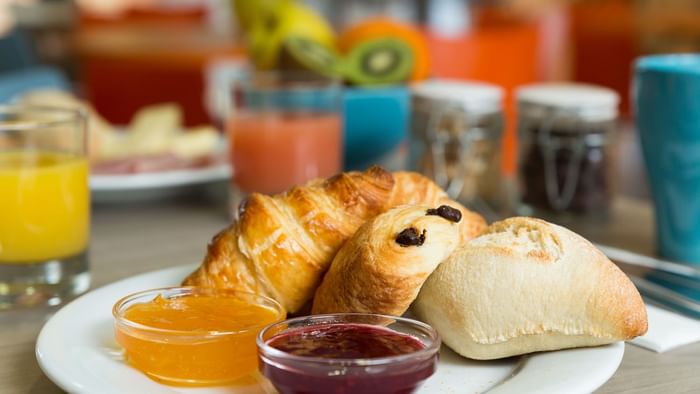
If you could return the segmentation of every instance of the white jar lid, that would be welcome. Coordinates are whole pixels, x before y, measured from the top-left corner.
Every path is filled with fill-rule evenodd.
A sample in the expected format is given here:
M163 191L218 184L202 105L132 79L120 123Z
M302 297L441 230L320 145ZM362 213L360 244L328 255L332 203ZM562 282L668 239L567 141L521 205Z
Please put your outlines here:
M470 112L481 114L500 112L502 109L502 101L504 93L502 88L496 85L480 82L459 80L439 79L417 83L411 86L411 89L413 97L422 100L438 102L442 105L453 103L460 106Z
M591 121L603 121L615 119L618 114L619 95L613 90L603 87L594 85L573 83L542 83L523 86L517 89L516 94L518 105L518 110L521 114L525 114L536 117L551 115L550 111L561 111Z

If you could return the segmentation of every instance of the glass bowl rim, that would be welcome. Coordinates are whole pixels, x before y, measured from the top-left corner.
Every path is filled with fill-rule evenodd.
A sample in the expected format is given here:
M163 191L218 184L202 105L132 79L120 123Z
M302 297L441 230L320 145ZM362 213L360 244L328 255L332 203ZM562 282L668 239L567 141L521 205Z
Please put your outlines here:
M255 341L262 356L268 355L278 359L285 359L280 361L296 361L316 364L320 366L335 366L339 364L352 367L364 367L409 362L422 356L429 357L439 352L441 345L441 339L437 330L428 324L414 319L375 313L331 313L296 317L269 324L259 332ZM380 318L391 319L397 322L421 329L431 337L432 343L425 347L410 353L391 356L372 358L334 358L312 357L295 355L275 348L267 344L263 337L269 330L276 326L308 320L320 320L324 319L346 317L346 316ZM423 340L412 335L392 330L402 335L410 335L425 344ZM363 323L354 323L375 326L377 324ZM336 322L340 324L352 323L354 322Z
M191 286L171 286L144 290L128 294L116 301L112 308L112 314L117 324L122 324L130 328L154 334L164 334L182 337L192 337L199 338L218 337L242 334L264 328L265 324L259 324L238 330L227 330L223 331L213 330L206 330L198 331L167 329L154 327L129 320L124 316L122 308L126 303L141 297L161 294L167 292L182 292L176 294L186 296L198 292L206 292L210 294L221 295L239 295L252 296L264 300L272 306L273 311L277 312L277 318L284 319L286 315L286 311L282 305L272 298L264 295L246 291L229 289L221 289L205 287ZM268 306L260 303L255 303L255 305L259 305Z
M23 111L27 111L35 113L54 113L66 115L64 118L51 120L24 120L14 123L6 123L0 119L0 131L30 131L38 128L62 126L77 123L80 127L87 118L87 114L86 110L79 108L72 108L49 105L30 105L11 103L9 104L0 104L0 115L6 114L19 113Z

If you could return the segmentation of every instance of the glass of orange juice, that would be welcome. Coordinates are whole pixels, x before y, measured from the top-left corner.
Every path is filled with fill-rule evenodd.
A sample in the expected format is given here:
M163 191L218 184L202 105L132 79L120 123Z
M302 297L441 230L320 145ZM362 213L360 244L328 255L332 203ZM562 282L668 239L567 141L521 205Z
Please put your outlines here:
M301 73L272 72L268 73L253 73L246 78L233 82L231 90L231 109L227 121L231 160L233 169L232 188L232 207L236 208L244 196L251 192L270 194L280 193L295 185L302 184L311 179L331 176L340 171L342 164L342 121L341 112L342 88L338 81L317 75Z
M90 200L89 196L85 117L80 111L57 108L18 106L0 106L0 310L25 306L55 305L86 290L90 282L87 255L89 236Z

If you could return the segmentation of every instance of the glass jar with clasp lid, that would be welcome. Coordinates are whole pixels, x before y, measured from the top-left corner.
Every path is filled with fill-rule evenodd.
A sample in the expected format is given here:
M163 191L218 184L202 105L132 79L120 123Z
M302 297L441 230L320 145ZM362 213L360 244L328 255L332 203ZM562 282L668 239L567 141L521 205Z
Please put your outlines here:
M434 80L417 84L412 87L409 167L433 179L453 198L489 217L498 217L497 212L506 201L502 194L501 175L501 141L503 129L503 114L502 107L503 91L500 87L486 83L444 80Z
M588 217L605 218L609 212L612 200L612 189L610 149L614 134L618 109L619 96L612 90L597 86L581 84L546 83L530 85L519 88L516 93L518 110L519 156L520 214L540 216L551 220L560 221L566 217L577 217L584 215Z

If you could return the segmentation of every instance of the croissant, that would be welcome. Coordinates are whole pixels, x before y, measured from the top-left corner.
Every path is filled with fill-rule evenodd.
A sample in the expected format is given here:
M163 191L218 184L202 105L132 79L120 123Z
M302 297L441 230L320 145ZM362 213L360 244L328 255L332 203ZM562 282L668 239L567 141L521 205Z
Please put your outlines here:
M201 266L184 281L184 285L230 288L264 294L276 299L290 312L296 312L307 302L311 300L322 277L340 247L364 222L396 205L421 203L431 205L446 203L461 209L463 217L460 226L462 240L470 239L486 227L484 219L451 200L439 186L424 176L409 172L398 172L394 175L378 167L373 167L363 173L353 172L340 174L326 180L318 179L279 195L269 196L253 193L241 207L238 220L214 237L209 245L207 254Z
M487 228L487 224L484 218L477 213L469 210L459 203L450 199L446 192L430 179L420 174L413 172L400 171L393 174L395 185L389 200L388 206L393 207L401 205L409 205L422 204L432 206L437 206L445 204L460 210L463 218L460 222L461 242L462 244L478 235Z
M190 285L228 288L265 294L277 300L290 312L295 312L311 299L323 273L339 248L364 222L385 210L394 184L393 178L390 173L378 167L373 167L363 173L353 172L340 174L326 180L313 180L303 186L293 188L285 193L274 196L252 193L239 209L239 219L216 236L209 245L207 254L202 265L184 281L184 285Z
M460 230L458 224L461 218L459 210L444 205L437 209L419 205L406 205L391 209L366 223L344 244L334 259L315 295L312 312L316 314L343 312L361 312L402 315L416 298L423 283L435 269L460 244Z

